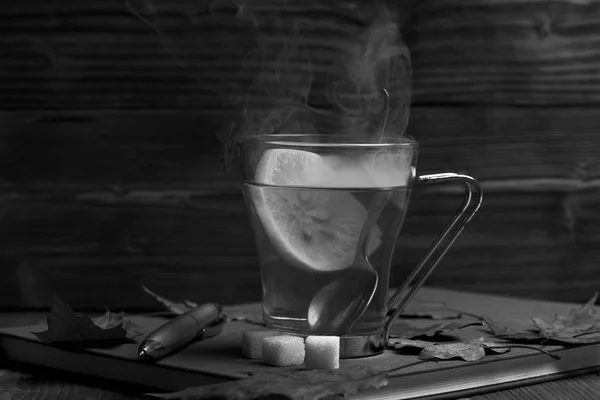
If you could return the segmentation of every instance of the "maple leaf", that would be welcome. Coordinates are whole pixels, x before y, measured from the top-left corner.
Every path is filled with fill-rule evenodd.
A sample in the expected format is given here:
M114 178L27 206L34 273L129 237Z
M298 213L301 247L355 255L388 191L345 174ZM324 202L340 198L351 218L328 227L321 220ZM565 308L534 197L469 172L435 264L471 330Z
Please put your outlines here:
M131 339L134 339L144 333L138 325L132 321L125 318L125 313L114 313L107 311L103 316L92 319L92 320L96 325L103 329L110 329L120 325L125 329L127 337Z
M449 308L446 303L442 302L424 301L411 301L406 307L398 316L402 318L419 318L439 320L442 319L456 319L461 318L462 314L460 311ZM388 311L389 315L394 312L396 308L393 308Z
M580 307L572 309L568 316L556 315L553 321L549 323L540 318L534 317L532 319L536 332L517 332L501 324L486 317L482 317L492 334L499 338L515 342L539 342L544 343L549 341L564 344L586 344L600 342L600 314L595 306L599 293L595 293L590 300Z
M442 344L419 340L401 339L392 339L388 345L397 349L408 348L415 348L421 350L419 358L426 361L445 360L460 358L466 361L477 361L484 357L485 353L496 354L502 354L507 352L514 348L525 348L543 353L556 360L561 360L560 355L550 353L542 349L526 345L499 343L485 341L482 337L466 342L442 343Z
M570 344L587 344L596 342L600 342L600 336L597 336L600 331L600 326L570 326L560 319L556 319L550 324L543 320L535 317L532 319L535 325L540 330L540 335L545 340L550 340ZM595 336L584 336L582 335L597 335Z
M457 358L463 359L465 361L477 361L483 358L487 351L493 353L499 354L508 352L511 348L490 342L485 342L483 337L466 342L441 343L442 344L419 340L401 339L395 340L391 343L394 348L399 349L407 347L421 349L419 358L423 360L447 360Z
M198 306L198 304L188 300L184 300L181 302L177 302L162 296L152 291L143 285L142 289L152 296L166 307L170 311L174 314L179 315L184 313ZM265 326L263 319L262 314L255 313L247 311L246 312L238 311L226 311L226 321L242 321L256 325Z
M539 333L535 332L518 332L502 324L487 317L481 317L484 323L487 327L491 334L501 339L512 341L521 342L540 342L540 337Z
M146 287L142 285L144 291L152 296L158 301L163 304L166 308L174 314L179 315L183 314L198 306L199 305L188 300L184 300L184 302L176 302L159 295Z
M235 311L227 313L227 321L242 321L253 325L266 326L263 319L262 314L255 313L242 311L236 312Z
M38 332L32 332L37 338L44 342L50 343L61 342L85 342L118 341L131 339L130 334L135 336L134 324L129 327L133 329L129 334L125 327L121 316L119 322L114 321L119 318L109 312L94 321L88 317L76 315L74 311L66 304L59 299L55 297L52 306L51 311L47 316L47 330Z
M333 370L301 370L277 372L260 372L243 379L222 383L189 388L173 393L151 395L166 399L196 400L218 398L223 398L229 400L251 400L270 395L280 395L293 400L317 400L330 395L340 395L344 397L371 388L380 388L388 384L387 376L388 372L376 370L366 366L356 365L352 367Z
M483 324L481 322L461 323L453 322L455 323L444 323L436 324L425 327L419 328L400 322L396 322L391 326L389 338L401 338L412 339L420 337L432 337L449 333L470 326Z
M553 321L549 323L539 318L532 318L533 323L539 331L540 335L546 340L551 340L569 344L586 344L600 341L600 337L596 336L588 336L600 333L600 314L595 306L599 292L596 292L589 301L582 306L571 310L568 316L564 316L556 315Z

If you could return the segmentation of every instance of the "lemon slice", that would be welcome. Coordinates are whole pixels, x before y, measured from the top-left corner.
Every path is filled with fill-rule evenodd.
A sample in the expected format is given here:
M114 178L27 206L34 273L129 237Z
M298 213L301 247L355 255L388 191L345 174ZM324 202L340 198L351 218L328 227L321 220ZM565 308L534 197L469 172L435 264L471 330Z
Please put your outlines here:
M319 155L311 152L288 149L272 149L265 152L258 166L255 178L258 183L273 186L251 186L249 190L257 213L269 238L280 254L289 262L299 268L325 272L342 270L352 265L358 245L359 236L367 217L367 209L348 191L341 189L332 189L327 185L336 179L336 172L327 165ZM381 230L375 225L369 239L368 256L381 244Z

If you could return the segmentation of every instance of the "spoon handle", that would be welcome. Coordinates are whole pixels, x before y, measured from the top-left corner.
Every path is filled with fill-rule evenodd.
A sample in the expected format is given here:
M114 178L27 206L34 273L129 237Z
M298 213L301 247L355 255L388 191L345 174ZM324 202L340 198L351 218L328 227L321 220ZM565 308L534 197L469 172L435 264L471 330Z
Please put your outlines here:
M371 264L367 256L370 235L380 216L382 210L390 199L391 194L383 191L374 194L371 199L367 210L368 214L363 226L357 242L356 251L352 267L356 271L367 271L375 276L372 285L365 285L363 292L356 299L355 312L350 320L346 322L345 331L349 331L359 320L368 308L377 291L379 279L379 274ZM371 282L365 280L360 282ZM343 318L348 319L348 317Z
M363 225L357 241L356 251L353 264L353 265L361 267L365 260L369 267L374 270L370 264L366 256L368 254L369 238L372 231L380 216L381 212L391 197L391 194L383 190L374 194L369 203L367 210L367 216Z
M418 178L418 183L423 184L445 183L458 181L464 184L466 190L463 204L441 234L434 242L426 254L413 270L409 276L391 298L388 303L388 308L391 309L400 296L400 302L386 323L384 331L384 343L387 344L391 327L393 323L432 272L442 258L478 210L483 200L483 194L480 184L470 176L451 173L424 175Z

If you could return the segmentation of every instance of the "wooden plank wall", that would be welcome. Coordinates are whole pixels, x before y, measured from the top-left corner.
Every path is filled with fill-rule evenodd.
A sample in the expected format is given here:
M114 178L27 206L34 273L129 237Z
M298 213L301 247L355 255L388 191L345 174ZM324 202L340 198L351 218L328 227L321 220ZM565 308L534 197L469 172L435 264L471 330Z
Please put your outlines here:
M55 294L79 308L142 308L156 305L140 289L141 283L169 296L228 303L261 299L256 255L235 171L225 171L217 129L233 115L221 105L218 91L234 79L247 34L230 12L208 13L203 2L146 0L115 2L92 0L54 2L7 0L0 3L0 307L46 308ZM421 143L419 173L451 171L469 174L481 180L485 193L484 206L428 281L432 285L528 297L576 301L586 300L600 285L600 3L592 1L490 0L424 0L393 3L402 5L403 33L411 50L414 81L409 133ZM449 218L462 197L454 186L416 190L395 259L394 283L400 282L402 269L416 262ZM151 22L167 35L171 51L167 51L159 33L145 22Z

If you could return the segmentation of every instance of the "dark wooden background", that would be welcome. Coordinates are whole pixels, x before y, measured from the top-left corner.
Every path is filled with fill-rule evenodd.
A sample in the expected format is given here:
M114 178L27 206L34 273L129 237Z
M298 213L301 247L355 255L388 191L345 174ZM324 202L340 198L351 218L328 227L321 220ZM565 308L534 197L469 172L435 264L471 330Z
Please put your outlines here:
M46 308L55 294L77 308L144 308L156 305L140 288L142 284L173 298L230 303L260 299L260 284L255 250L235 171L225 171L217 128L231 117L231 110L222 106L214 88L226 87L238 62L245 33L231 13L209 14L201 1L131 0L3 0L0 7L0 307ZM419 174L449 171L470 174L481 181L486 195L480 211L427 283L433 285L491 293L571 301L585 301L600 285L600 1L425 0L396 1L403 9L403 33L411 51L414 80L409 132L421 145ZM415 263L450 217L461 198L457 187L439 187L415 192L395 260L397 269ZM175 59L146 20L162 29L181 58Z

